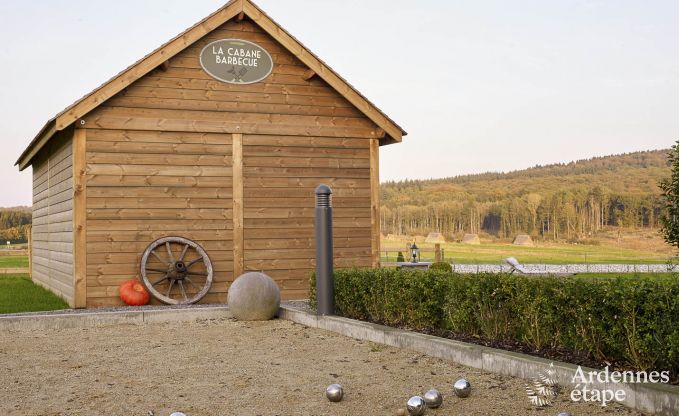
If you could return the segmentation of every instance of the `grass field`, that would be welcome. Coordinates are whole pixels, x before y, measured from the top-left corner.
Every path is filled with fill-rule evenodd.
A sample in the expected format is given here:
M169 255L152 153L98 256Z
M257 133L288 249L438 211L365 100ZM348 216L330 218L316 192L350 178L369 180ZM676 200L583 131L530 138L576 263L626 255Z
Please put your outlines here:
M467 245L459 243L446 243L442 244L445 260L449 262L461 264L501 264L506 257L515 257L522 263L557 264L605 263L642 264L665 263L669 257L668 252L662 252L603 244L599 245L544 243L531 247L517 246L507 243L494 243L490 242L479 245ZM402 241L396 241L382 240L382 262L394 262L400 250L408 260L409 253L405 251L406 243ZM431 261L434 257L434 244L418 243L421 253L421 261Z
M48 291L34 284L27 275L8 275L4 276L0 276L0 314L13 313L67 309L69 306L60 298Z
M28 256L0 256L0 269L5 268L28 268Z

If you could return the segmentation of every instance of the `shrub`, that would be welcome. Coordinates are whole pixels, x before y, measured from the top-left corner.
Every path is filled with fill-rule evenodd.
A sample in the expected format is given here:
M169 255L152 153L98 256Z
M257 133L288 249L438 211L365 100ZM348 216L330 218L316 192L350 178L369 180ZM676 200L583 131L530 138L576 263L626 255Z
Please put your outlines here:
M405 262L405 258L402 252L400 250L397 255L397 262Z
M452 272L452 268L450 264L446 262L434 262L429 268L429 270L441 271L446 272Z
M450 330L454 333L490 340L519 342L536 350L548 347L585 351L600 360L624 361L636 370L670 370L676 376L679 371L679 279L675 277L634 277L596 278L570 277L562 278L517 276L502 274L456 274L438 267L427 270L364 269L336 270L335 275L336 303L338 315L394 326L424 331ZM314 294L315 278L312 278L312 298Z

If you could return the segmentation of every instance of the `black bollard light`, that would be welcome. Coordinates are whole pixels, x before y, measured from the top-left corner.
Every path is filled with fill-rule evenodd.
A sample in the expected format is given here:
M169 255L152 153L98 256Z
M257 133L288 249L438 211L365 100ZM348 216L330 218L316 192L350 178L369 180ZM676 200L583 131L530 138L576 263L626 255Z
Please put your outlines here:
M315 222L316 250L316 283L317 315L335 315L335 310L333 266L332 220L332 206L331 199L332 191L327 185L321 184L315 190L316 197Z

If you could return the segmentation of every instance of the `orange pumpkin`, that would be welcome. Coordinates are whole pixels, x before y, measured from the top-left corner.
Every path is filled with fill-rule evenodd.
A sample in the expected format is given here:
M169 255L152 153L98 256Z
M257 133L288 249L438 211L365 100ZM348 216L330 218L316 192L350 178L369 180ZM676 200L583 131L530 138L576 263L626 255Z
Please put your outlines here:
M145 288L142 283L137 280L128 280L121 284L119 291L120 297L125 304L132 306L140 306L145 305L149 302L150 298L149 292Z

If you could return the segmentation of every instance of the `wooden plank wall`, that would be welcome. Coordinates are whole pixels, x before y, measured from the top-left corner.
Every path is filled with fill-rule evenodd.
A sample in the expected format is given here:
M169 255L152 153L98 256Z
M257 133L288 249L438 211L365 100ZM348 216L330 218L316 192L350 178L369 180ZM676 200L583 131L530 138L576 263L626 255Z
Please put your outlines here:
M170 234L179 234L202 243L218 266L218 279L214 291L206 301L224 301L229 282L233 280L234 223L238 228L241 221L233 216L232 156L235 145L242 154L242 183L244 199L243 212L243 246L235 249L244 256L244 270L265 270L280 282L285 299L306 296L315 253L313 238L314 188L323 181L335 190L335 244L340 266L370 266L371 246L370 143L384 133L350 103L318 77L308 78L307 67L250 21L228 22L172 59L166 67L156 69L82 118L87 133L87 278L88 306L118 305L117 286L122 280L137 276L140 253L151 240ZM274 73L263 82L249 85L227 84L213 79L199 67L199 52L210 41L225 38L239 38L253 41L268 49L274 60ZM242 142L231 140L234 133Z
M384 133L345 99L318 77L305 80L306 66L250 21L238 22L230 21L170 60L165 68L158 68L107 101L100 107L84 117L89 128L212 132L315 136L376 138ZM273 73L263 82L245 85L228 84L215 80L199 67L199 53L209 42L224 38L240 38L256 42L268 50L274 60Z
M74 301L73 278L73 173L72 130L63 132L42 150L33 163L33 212L32 218L33 230L31 271L33 281L60 296L72 306Z
M142 252L154 240L166 236L177 235L198 241L209 254L214 264L215 279L211 293L206 297L205 302L223 302L233 270L232 241L232 169L231 165L232 137L228 134L89 129L87 135L87 306L119 305L118 286L125 280L139 277L139 265Z
M355 138L301 137L263 135L244 135L244 271L263 271L276 279L283 292L283 298L298 299L308 296L309 277L315 266L314 220L315 216L315 188L323 182L333 189L333 242L336 267L371 267L371 203L369 146L370 140Z

